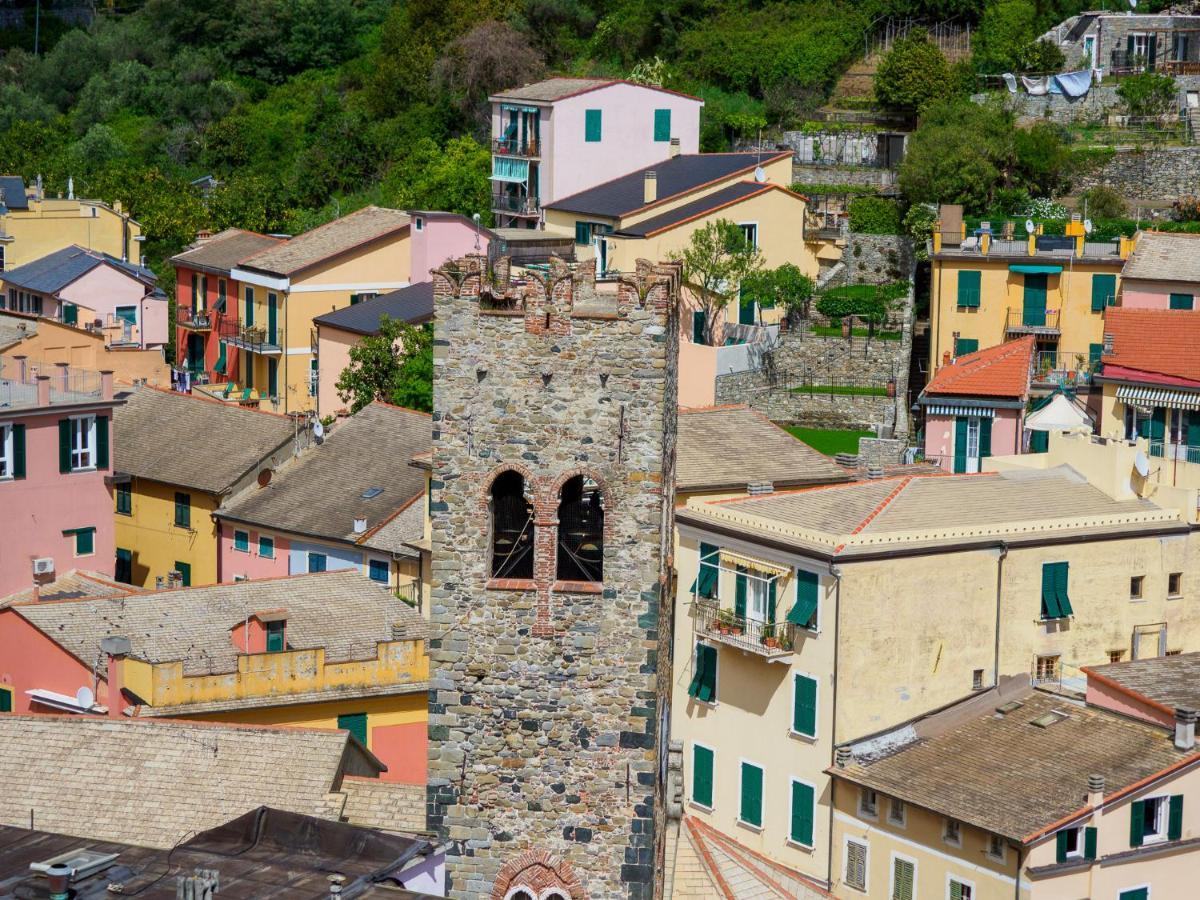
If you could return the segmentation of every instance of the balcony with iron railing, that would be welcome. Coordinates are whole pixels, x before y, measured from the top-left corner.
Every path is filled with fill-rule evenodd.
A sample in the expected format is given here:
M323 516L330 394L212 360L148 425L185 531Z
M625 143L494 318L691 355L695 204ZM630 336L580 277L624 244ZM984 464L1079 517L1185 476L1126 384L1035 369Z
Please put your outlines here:
M37 363L20 356L0 357L0 411L43 405L67 405L91 402L103 398L103 377L100 372L73 368L66 365ZM39 399L39 390L44 393Z
M540 206L538 197L528 197L517 194L502 192L492 192L492 211L505 214L524 217L537 217L540 213Z
M1005 334L1059 335L1060 331L1059 322L1060 310L1037 307L1008 307L1006 315Z
M1158 440L1150 439L1149 444L1149 455L1153 457L1195 464L1200 462L1200 446L1190 446L1184 443L1178 443L1165 440Z
M264 324L245 325L239 318L221 318L218 323L218 332L220 339L232 346L262 355L280 355L282 351L277 330L273 330Z
M523 140L515 137L494 139L492 143L492 150L494 154L527 158L536 158L540 156L540 148L538 140Z
M693 603L694 620L696 633L708 640L763 657L768 661L784 660L792 656L794 644L794 626L786 622L773 624L735 615L730 609L720 609L718 601L697 597Z
M1072 388L1089 384L1098 366L1098 361L1092 360L1090 354L1085 352L1076 352L1056 349L1035 351L1032 378L1034 383L1041 386L1060 386Z
M198 310L192 306L179 305L177 309L177 323L180 327L190 330L201 332L210 331L213 326L216 316L212 310Z

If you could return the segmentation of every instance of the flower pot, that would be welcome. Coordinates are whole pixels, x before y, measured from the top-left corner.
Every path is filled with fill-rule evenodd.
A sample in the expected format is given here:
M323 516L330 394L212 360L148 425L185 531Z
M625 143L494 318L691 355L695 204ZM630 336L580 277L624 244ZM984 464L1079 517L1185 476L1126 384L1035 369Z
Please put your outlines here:
M841 324L842 334L842 338L851 338L852 330L851 322L847 319L843 319Z
M896 383L894 379L889 379L886 384L886 396L889 398L894 398L896 393Z

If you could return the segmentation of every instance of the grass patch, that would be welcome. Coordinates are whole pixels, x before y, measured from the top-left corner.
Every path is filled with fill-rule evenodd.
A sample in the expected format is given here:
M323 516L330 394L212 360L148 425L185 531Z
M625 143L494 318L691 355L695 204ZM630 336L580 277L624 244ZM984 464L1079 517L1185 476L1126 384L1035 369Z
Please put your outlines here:
M811 333L817 336L828 337L842 337L842 331L840 326L814 326L810 328ZM900 341L902 332L897 331L877 331L872 337L876 339L891 341ZM868 338L868 328L852 328L853 337Z
M858 441L860 437L874 437L874 431L821 429L796 426L782 426L792 435L819 452L831 456L841 453L858 454Z
M792 393L802 394L848 395L855 396L886 396L886 388L875 386L853 385L813 385L791 388Z

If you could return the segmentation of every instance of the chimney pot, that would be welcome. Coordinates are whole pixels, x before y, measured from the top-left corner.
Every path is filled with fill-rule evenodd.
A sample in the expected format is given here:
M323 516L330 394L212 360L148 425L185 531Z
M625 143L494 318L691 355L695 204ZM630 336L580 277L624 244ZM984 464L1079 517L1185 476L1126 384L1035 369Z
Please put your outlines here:
M949 365L951 361L951 353L948 349L943 354L942 364L945 366Z
M657 201L657 176L655 170L646 170L644 177L644 203L649 204Z
M838 768L844 768L852 761L852 751L847 747L840 747L836 749L835 757L835 761Z
M670 138L670 157L673 158L678 157L681 153L681 145L680 138L676 137Z
M1105 785L1105 777L1101 774L1089 774L1087 784L1087 801L1090 806L1097 807L1102 804Z
M367 529L367 520L361 517L353 519L353 530L355 534L363 534Z
M1195 746L1195 732L1197 717L1197 710L1188 708L1175 708L1175 733L1174 744L1177 749L1184 750L1192 750Z

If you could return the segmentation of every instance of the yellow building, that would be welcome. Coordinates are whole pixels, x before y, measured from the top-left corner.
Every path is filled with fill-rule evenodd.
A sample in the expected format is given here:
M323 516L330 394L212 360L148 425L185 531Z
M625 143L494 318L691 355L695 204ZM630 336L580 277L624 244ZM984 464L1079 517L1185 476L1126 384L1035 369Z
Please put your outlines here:
M842 898L989 900L1056 900L1079 897L1143 900L1192 896L1200 853L1200 756L1195 745L1195 710L1177 726L1135 722L1119 711L1031 687L1024 675L934 714L837 749L833 775L833 895Z
M318 384L315 317L382 293L407 286L411 280L410 217L400 210L367 207L243 259L229 274L240 287L236 313L221 320L221 338L239 349L237 376L231 396L242 396L248 388L252 396L263 397L273 411L284 413L315 410Z
M425 783L428 661L424 645L428 626L411 607L357 572L329 573L138 594L130 598L96 598L13 607L16 614L59 649L43 651L41 664L19 672L13 688L62 694L53 652L64 652L78 660L107 660L96 688L97 701L110 716L188 718L237 723L347 729L388 767L384 780Z
M829 883L833 799L827 769L836 745L890 728L990 686L1006 675L1028 674L1041 684L1079 688L1084 682L1080 667L1129 654L1200 648L1200 613L1181 599L1197 576L1195 539L1179 509L1196 497L1162 493L1169 506L1133 495L1117 498L1070 470L1026 468L1001 474L904 476L709 502L694 498L676 512L679 531L671 735L683 745L684 811L794 873Z
M146 588L168 581L171 572L179 572L184 586L211 584L218 580L218 528L213 514L230 498L249 487L265 483L276 469L292 458L297 438L294 423L282 416L145 386L134 389L114 416L114 447L116 579Z
M142 383L170 387L170 368L164 359L162 349L123 348L108 346L104 332L87 330L45 318L5 310L0 312L0 352L11 358L24 357L31 366L50 367L62 363L74 368L96 371L112 371L115 385Z
M141 225L125 214L119 201L109 205L101 201L59 197L47 198L40 186L29 189L19 176L0 176L0 271L17 267L73 245L77 245L141 265Z
M1086 241L1080 225L1076 236L1049 238L1034 234L1019 240L1003 240L986 234L964 238L935 231L932 250L930 372L939 367L944 359L999 344L1016 336L1031 334L1037 336L1036 374L1092 372L1103 353L1104 310L1115 303L1120 290L1120 275L1133 243L1127 238L1113 243Z

